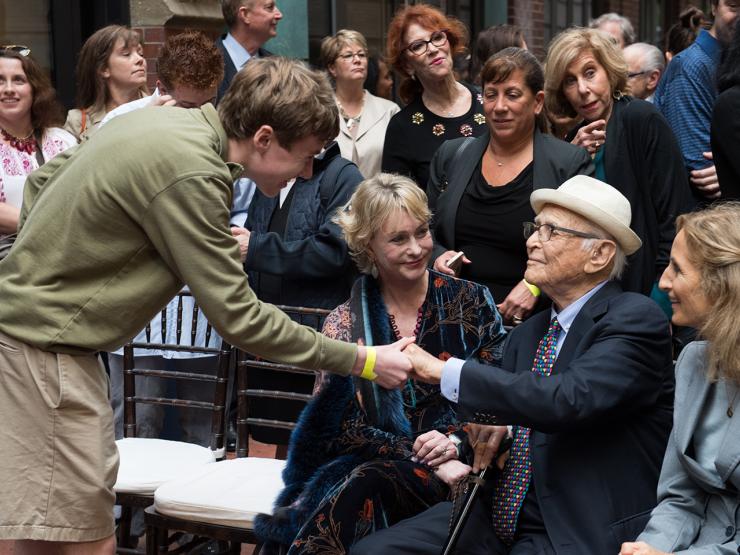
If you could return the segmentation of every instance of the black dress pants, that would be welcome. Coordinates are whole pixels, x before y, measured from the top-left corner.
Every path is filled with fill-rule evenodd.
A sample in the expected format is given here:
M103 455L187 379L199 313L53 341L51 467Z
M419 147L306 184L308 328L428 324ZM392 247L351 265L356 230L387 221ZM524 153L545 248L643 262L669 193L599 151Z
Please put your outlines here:
M448 536L452 504L447 501L436 505L414 517L404 520L389 528L381 530L363 539L351 548L350 555L440 555L442 547ZM493 529L490 510L479 500L472 509L455 549L458 555L556 555L547 535L519 535L512 546L508 547L499 540Z

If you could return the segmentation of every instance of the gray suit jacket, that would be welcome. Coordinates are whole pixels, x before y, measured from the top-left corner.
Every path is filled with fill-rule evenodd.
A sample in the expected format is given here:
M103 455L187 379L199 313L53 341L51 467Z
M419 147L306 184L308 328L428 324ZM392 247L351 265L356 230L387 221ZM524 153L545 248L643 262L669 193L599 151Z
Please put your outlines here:
M638 539L669 553L689 553L693 555L727 555L740 553L739 543L740 539L740 428L740 410L734 415L724 438L716 447L717 456L715 462L719 477L704 470L692 456L695 432L708 392L716 385L706 380L705 359L706 342L693 342L683 350L676 367L676 388L674 412L674 427L669 440L658 486L658 505L653 511L647 527Z

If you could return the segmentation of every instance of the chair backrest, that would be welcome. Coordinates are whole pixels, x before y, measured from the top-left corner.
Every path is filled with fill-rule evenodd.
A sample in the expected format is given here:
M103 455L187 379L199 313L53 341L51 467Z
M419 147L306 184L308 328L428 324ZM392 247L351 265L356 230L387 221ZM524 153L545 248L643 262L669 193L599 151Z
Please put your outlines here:
M312 397L313 385L319 373L293 366L265 361L238 349L236 358L237 394L237 457L246 457L249 453L249 438L254 428L284 431L276 435L280 440L266 442L278 445L278 458L283 458L290 431L294 430L299 412ZM295 321L321 331L324 319L331 312L325 309L284 306L277 306ZM264 409L267 403L270 415L260 414L260 408ZM308 385L305 379L299 380L300 377L310 378Z
M219 338L198 308L188 290L183 290L160 312L161 323L154 323L161 326L161 330L153 329L150 322L138 339L124 346L123 354L124 392L124 437L136 437L136 404L143 404L179 407L188 410L210 411L211 421L210 448L216 452L219 459L224 455L224 437L227 388L234 363L234 350L232 346ZM216 374L167 370L157 370L137 368L136 357L144 355L148 352L159 354L165 352L183 352L217 356ZM215 383L213 400L203 401L184 399L168 395L159 397L141 396L136 395L136 376L178 381ZM152 336L161 331L158 341L152 341ZM212 342L211 337L218 340Z

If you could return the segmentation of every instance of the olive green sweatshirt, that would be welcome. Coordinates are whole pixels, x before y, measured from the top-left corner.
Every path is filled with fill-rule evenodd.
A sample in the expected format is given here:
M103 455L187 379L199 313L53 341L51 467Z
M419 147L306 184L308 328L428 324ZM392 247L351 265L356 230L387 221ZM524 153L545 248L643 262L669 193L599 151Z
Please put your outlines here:
M241 174L242 167L225 162L228 139L211 104L199 110L162 107L142 109L114 120L97 132L95 138L58 156L30 176L26 182L19 236L9 255L0 264L0 332L44 350L72 354L112 351L131 339L186 283L209 321L227 341L244 350L274 361L348 374L356 358L356 346L331 340L294 322L273 306L260 302L248 284L229 225L233 180Z

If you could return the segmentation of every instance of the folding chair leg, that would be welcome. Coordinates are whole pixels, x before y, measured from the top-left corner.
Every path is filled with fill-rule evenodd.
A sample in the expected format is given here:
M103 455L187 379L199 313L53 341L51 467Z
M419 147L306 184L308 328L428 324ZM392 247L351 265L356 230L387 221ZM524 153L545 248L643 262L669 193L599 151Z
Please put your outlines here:
M132 548L136 545L132 545L131 538L132 508L124 505L125 506L121 506L121 515L118 526L117 545L124 548Z

